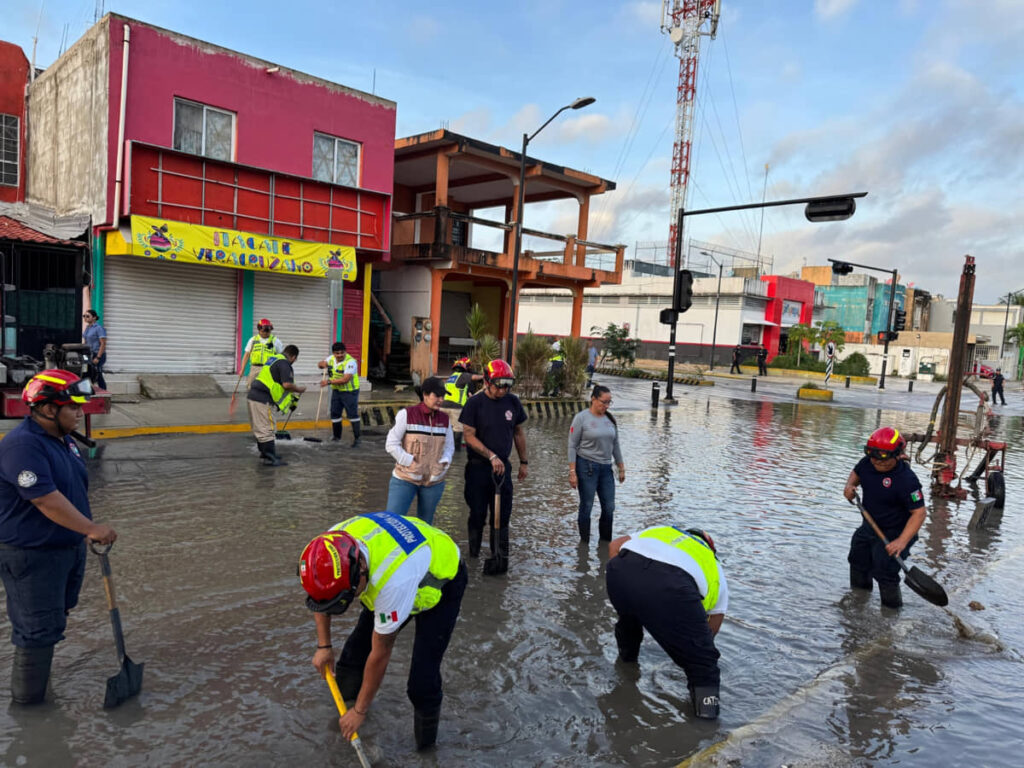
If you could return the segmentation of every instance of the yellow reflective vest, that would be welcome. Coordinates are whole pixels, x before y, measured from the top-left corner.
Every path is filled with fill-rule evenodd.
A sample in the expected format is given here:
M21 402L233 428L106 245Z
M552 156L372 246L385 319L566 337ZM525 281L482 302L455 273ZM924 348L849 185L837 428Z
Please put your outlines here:
M676 548L692 557L700 568L708 585L707 594L703 596L702 604L706 612L711 610L716 604L718 600L720 578L718 564L715 554L703 539L674 526L662 526L649 529L641 533L638 537L657 540Z
M341 378L345 373L344 368L349 361L356 362L347 352L344 357L339 361L336 357L332 355L332 360L330 378L332 379ZM360 387L360 380L358 374L354 374L350 380L345 384L332 384L331 388L338 391L358 391Z
M425 546L430 546L431 558L428 570L418 585L411 615L428 610L440 603L442 586L455 577L460 563L459 548L447 534L415 517L398 516L388 512L378 512L354 517L333 527L331 531L345 531L364 544L369 552L368 566L370 574L366 589L360 597L362 604L372 612L375 607L375 601L380 592L409 556Z
M274 362L286 359L283 355L274 354L269 356L257 375L256 380L264 385L270 393L272 401L278 410L282 412L287 412L294 409L297 398L292 391L284 389L283 385L273 379L271 370Z
M249 354L249 361L251 365L265 365L270 357L275 354L276 337L271 335L264 339L257 334L251 338L252 345Z
M460 377L465 374L457 372L449 376L445 385L445 401L454 403L460 406L464 406L468 398L468 386L464 387L458 387L457 383Z

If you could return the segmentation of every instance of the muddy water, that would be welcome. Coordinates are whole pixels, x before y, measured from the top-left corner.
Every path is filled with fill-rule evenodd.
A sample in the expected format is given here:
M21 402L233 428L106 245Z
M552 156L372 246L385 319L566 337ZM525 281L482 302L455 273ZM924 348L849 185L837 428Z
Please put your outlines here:
M404 694L412 632L401 635L387 675L361 734L377 765L668 766L687 758L709 765L1018 765L1024 700L1022 602L1016 576L1024 565L1020 516L1024 475L1011 451L1006 512L987 533L966 530L973 506L930 504L927 531L915 549L915 563L937 576L951 594L952 608L972 623L975 640L958 632L951 617L905 590L906 605L898 615L847 594L845 552L858 517L839 493L865 436L883 420L922 430L927 413L795 404L788 396L729 389L685 390L678 405L653 417L644 406L648 385L613 383L629 476L618 490L617 533L668 520L700 525L714 534L731 582L731 610L719 639L723 667L722 716L718 723L695 722L686 699L685 677L653 642L645 642L638 667L617 667L600 547L576 545L574 495L564 482L566 420L528 424L532 477L515 490L512 572L507 579L483 579L475 566L445 667L446 696L439 750L423 757L412 750L412 710ZM289 468L259 468L251 444L239 435L110 441L92 468L94 508L122 534L111 556L131 658L147 664L143 695L113 712L101 710L105 678L117 671L98 569L94 562L55 663L53 703L37 710L0 710L0 762L4 765L224 765L228 766L355 765L354 755L338 734L329 693L310 665L315 636L295 575L295 561L308 537L350 514L384 507L390 464L378 434L359 449L297 441L280 445ZM435 521L465 547L460 453ZM1002 421L1011 445L1021 445L1020 417ZM11 649L0 646L0 684L6 692ZM352 617L335 624L339 644ZM988 608L977 614L966 609L972 599Z

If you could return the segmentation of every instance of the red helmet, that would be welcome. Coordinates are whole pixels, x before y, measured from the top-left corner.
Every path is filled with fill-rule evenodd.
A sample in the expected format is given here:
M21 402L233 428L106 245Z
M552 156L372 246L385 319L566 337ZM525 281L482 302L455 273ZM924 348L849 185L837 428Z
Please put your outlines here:
M498 359L489 362L485 368L484 376L486 381L493 383L498 386L511 386L514 382L514 373L510 365L504 360Z
M865 448L865 453L874 458L884 460L901 454L906 444L906 440L897 429L890 427L882 427L871 434Z
M47 369L35 375L26 385L22 393L22 401L31 406L52 403L63 406L73 403L84 404L93 393L91 382L87 379L84 380L72 372L61 369Z
M312 611L336 614L343 613L355 597L361 575L359 564L359 546L354 537L343 531L330 531L317 536L305 547L300 558L298 570L301 585L308 595L307 605Z
M257 330L265 328L272 331L274 327L269 319L265 318L261 318L257 325Z
M701 529L691 528L686 530L687 533L700 539L710 548L713 553L717 554L717 549L711 536L705 531Z
M465 372L472 371L472 361L467 357L463 357L453 362L453 370L459 370Z

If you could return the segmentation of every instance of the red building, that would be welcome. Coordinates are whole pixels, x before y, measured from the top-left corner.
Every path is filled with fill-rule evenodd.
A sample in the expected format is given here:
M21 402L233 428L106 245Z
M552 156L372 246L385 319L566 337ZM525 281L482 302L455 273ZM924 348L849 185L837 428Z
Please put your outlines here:
M24 199L25 188L24 165L26 91L29 79L29 63L20 47L0 40L0 203L18 202Z
M343 340L364 367L373 263L388 260L396 105L390 101L118 15L107 14L31 84L29 95L28 200L62 214L86 211L92 216L90 305L98 311L110 337L107 369L111 372L234 373L257 318L270 317L280 340L300 347L299 373L311 374L334 340Z
M764 327L762 341L768 352L769 361L786 349L788 328L798 324L811 325L814 303L814 284L803 280L775 275L764 275L760 279L767 284L769 301L765 310L765 320L770 322Z

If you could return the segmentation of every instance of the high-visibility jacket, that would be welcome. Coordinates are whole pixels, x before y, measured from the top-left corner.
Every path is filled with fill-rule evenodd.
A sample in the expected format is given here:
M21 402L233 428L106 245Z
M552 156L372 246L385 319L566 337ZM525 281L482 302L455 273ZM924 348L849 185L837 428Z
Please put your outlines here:
M330 368L330 379L341 378L345 373L344 368L349 361L356 362L347 352L345 355L340 361L334 356L330 357L333 361ZM358 391L360 387L360 380L358 374L353 374L352 378L345 384L331 384L332 389L339 391Z
M715 554L703 539L674 526L662 526L649 529L641 533L637 538L648 538L663 542L691 556L702 571L708 586L707 592L703 597L702 604L706 612L710 610L717 604L720 580L718 563Z
M256 334L251 339L252 345L249 354L249 361L251 365L265 365L271 355L276 354L276 337L271 335L265 339Z
M369 552L368 568L369 576L367 586L360 598L363 605L372 612L375 607L375 601L382 589L412 554L425 546L430 546L431 558L428 570L419 583L411 614L429 610L439 603L443 586L455 577L460 563L459 548L447 534L417 518L395 515L389 512L378 512L354 517L335 526L331 531L345 531L364 544Z
M455 372L446 380L445 389L445 401L455 403L460 406L464 406L468 398L468 385L460 388L457 384L460 377L465 374L459 372Z
M284 389L283 385L272 378L272 365L279 360L286 360L283 355L272 354L267 360L256 376L256 380L264 385L270 393L272 401L278 410L285 412L293 410L297 397L292 391Z
M549 362L563 362L564 359L562 354L560 351L555 353L549 358Z

